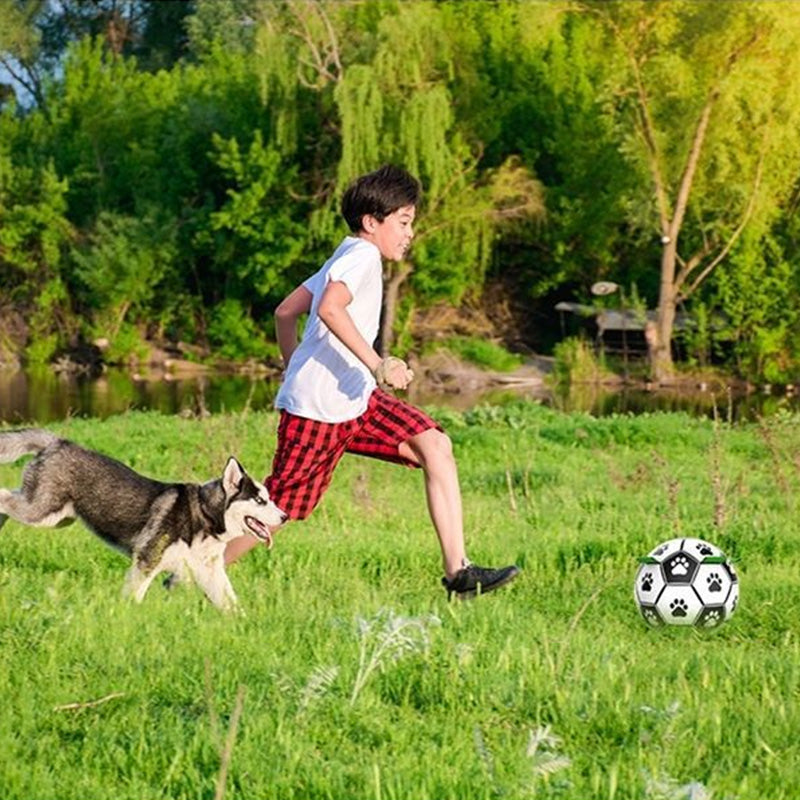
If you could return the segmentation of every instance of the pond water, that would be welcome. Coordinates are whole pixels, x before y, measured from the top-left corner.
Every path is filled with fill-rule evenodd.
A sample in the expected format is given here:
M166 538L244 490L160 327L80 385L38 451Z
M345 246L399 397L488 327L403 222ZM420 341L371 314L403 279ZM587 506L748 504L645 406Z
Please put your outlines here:
M98 377L61 373L46 368L32 371L0 371L0 422L12 424L45 423L73 416L106 417L133 409L154 410L167 414L196 414L268 409L272 408L278 384L261 376L207 374L179 379L142 379L123 369L109 369ZM657 411L679 411L739 421L770 415L781 409L800 411L800 397L764 393L730 396L726 393L647 391L628 389L612 390L583 386L574 388L568 395L558 395L540 387L447 393L413 389L407 398L418 405L441 406L463 411L480 404L491 403L498 404L520 399L529 399L565 411L585 411L597 417L617 413L639 413Z
M133 409L154 410L167 414L240 411L246 407L256 410L272 407L277 385L260 377L236 375L198 375L183 379L143 379L127 370L110 368L97 377L64 372L58 373L48 368L24 371L0 371L0 422L15 423L44 423L74 416L106 417Z

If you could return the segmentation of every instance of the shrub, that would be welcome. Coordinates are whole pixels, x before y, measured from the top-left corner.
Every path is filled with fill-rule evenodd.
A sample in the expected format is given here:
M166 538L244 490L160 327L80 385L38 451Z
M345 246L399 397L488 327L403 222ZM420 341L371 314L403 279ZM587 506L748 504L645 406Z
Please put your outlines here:
M239 301L230 298L221 302L213 309L208 329L208 337L217 355L225 359L236 360L244 358L264 359L277 354L277 347L269 343Z
M555 382L561 384L568 384L576 382L600 382L612 375L601 359L598 359L590 343L580 337L570 337L559 342L554 349L555 360L553 374Z

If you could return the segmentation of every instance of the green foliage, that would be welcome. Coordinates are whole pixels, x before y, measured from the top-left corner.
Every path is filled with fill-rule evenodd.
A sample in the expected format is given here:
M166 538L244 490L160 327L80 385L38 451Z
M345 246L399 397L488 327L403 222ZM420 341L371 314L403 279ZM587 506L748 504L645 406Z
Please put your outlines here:
M70 340L70 333L74 332L75 323L69 310L69 297L65 286L59 278L54 278L41 285L39 296L35 299L29 321L30 338L24 354L31 363L46 363Z
M345 187L354 177L385 162L401 163L421 178L424 189L408 276L399 288L396 350L413 350L414 331L404 310L437 302L481 301L486 280L506 283L527 319L551 313L554 297L587 300L591 283L603 279L640 287L643 305L653 309L659 292L660 220L653 184L653 163L660 165L668 207L673 202L704 102L713 97L713 109L680 236L681 258L701 265L733 237L720 283L682 287L696 297L698 319L708 309L708 328L690 342L696 361L728 358L746 375L788 380L800 359L800 339L794 331L792 192L800 166L797 11L791 3L658 3L624 2L368 0L362 3L195 0L191 3L45 3L19 0L0 10L0 57L28 82L29 108L7 102L0 124L0 294L27 315L47 283L60 282L66 290L50 323L40 315L33 351L54 352L81 331L90 336L132 325L146 336L165 336L203 345L210 310L232 299L253 319L266 319L282 296L322 263L345 231L337 208ZM653 158L649 158L638 124L637 63L653 126ZM534 346L545 347L554 335L543 323L532 333ZM745 309L748 283L771 295ZM759 247L766 253L763 271L752 259ZM731 321L726 334L716 328L720 317ZM757 274L775 266L765 282Z
M150 306L158 288L172 268L176 255L174 229L159 225L151 215L140 218L102 212L87 242L73 251L72 256L75 266L75 276L81 287L79 297L87 307L101 313L110 328L96 327L94 334L113 338L129 314L135 319L139 318Z
M709 310L705 303L701 301L693 304L691 321L687 329L680 333L679 337L686 345L690 364L703 368L709 365L714 341Z
M104 358L108 363L117 364L137 365L144 362L150 350L140 330L135 324L116 318L109 321L113 328L113 336L107 336L108 346L104 353ZM104 325L105 319L101 316L98 320L96 331L103 332L108 330L108 325Z
M501 346L490 340L483 338L463 337L450 337L442 342L440 346L464 360L490 370L501 372L508 372L512 371L521 365L524 360L520 356L509 352Z
M755 379L762 377L773 383L793 382L796 372L791 354L796 346L796 334L800 311L791 299L796 296L800 282L797 265L786 259L776 238L770 237L747 237L743 246L732 258L735 269L718 273L715 283L715 297L728 322L718 337L732 347L741 373Z
M620 151L615 122L604 113L608 98L605 83L612 66L601 40L601 31L595 20L568 13L565 3L511 3L486 24L504 26L488 35L484 57L496 78L498 102L492 104L492 113L479 118L493 125L496 137L490 145L499 160L506 152L517 152L547 187L547 225L520 230L498 243L505 275L511 260L532 299L570 280L587 287L596 280L610 279L622 284L636 280L642 263L625 225L626 195L637 182ZM544 254L531 259L530 247Z
M276 149L264 145L260 131L256 131L249 149L243 154L236 140L224 141L214 134L212 140L216 153L214 160L234 186L227 190L228 201L209 216L210 229L218 234L213 239L218 274L225 276L228 293L234 297L280 298L294 288L296 278L287 267L299 258L306 243L304 226L293 219L290 193L292 174L282 165L280 153Z
M42 282L58 273L64 249L70 239L72 229L66 217L68 181L59 178L52 162L41 165L18 164L10 138L17 134L8 114L0 115L0 211L0 276L3 286L7 291L17 287L29 297L37 292Z
M215 355L230 360L238 360L254 358L261 359L278 356L277 345L268 342L240 301L230 298L220 303L212 309L208 326L208 336Z
M188 19L186 26L192 51L199 56L205 55L214 47L220 46L233 51L246 51L252 43L253 33L251 25L242 23L247 19L253 20L256 15L259 0L195 0L195 11Z
M553 376L557 384L569 385L574 382L598 382L610 375L604 364L597 356L591 343L582 337L570 337L558 343L554 349L554 360Z

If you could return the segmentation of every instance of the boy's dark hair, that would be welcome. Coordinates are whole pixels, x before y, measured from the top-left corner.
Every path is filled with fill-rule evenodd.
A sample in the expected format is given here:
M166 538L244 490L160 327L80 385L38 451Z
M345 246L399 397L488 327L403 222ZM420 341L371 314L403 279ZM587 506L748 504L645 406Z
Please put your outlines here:
M421 191L420 182L404 169L390 165L385 165L375 171L362 176L352 183L344 193L341 206L342 213L351 231L356 232L362 230L362 216L369 214L380 222L399 208L406 206L417 206Z

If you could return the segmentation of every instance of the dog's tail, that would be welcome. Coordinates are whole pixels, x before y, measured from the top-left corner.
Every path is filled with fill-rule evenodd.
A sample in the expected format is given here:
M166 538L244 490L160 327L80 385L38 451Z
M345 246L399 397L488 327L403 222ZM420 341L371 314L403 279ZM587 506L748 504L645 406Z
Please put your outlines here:
M61 439L47 430L31 428L5 432L0 432L0 463L11 463L25 455L38 453Z

